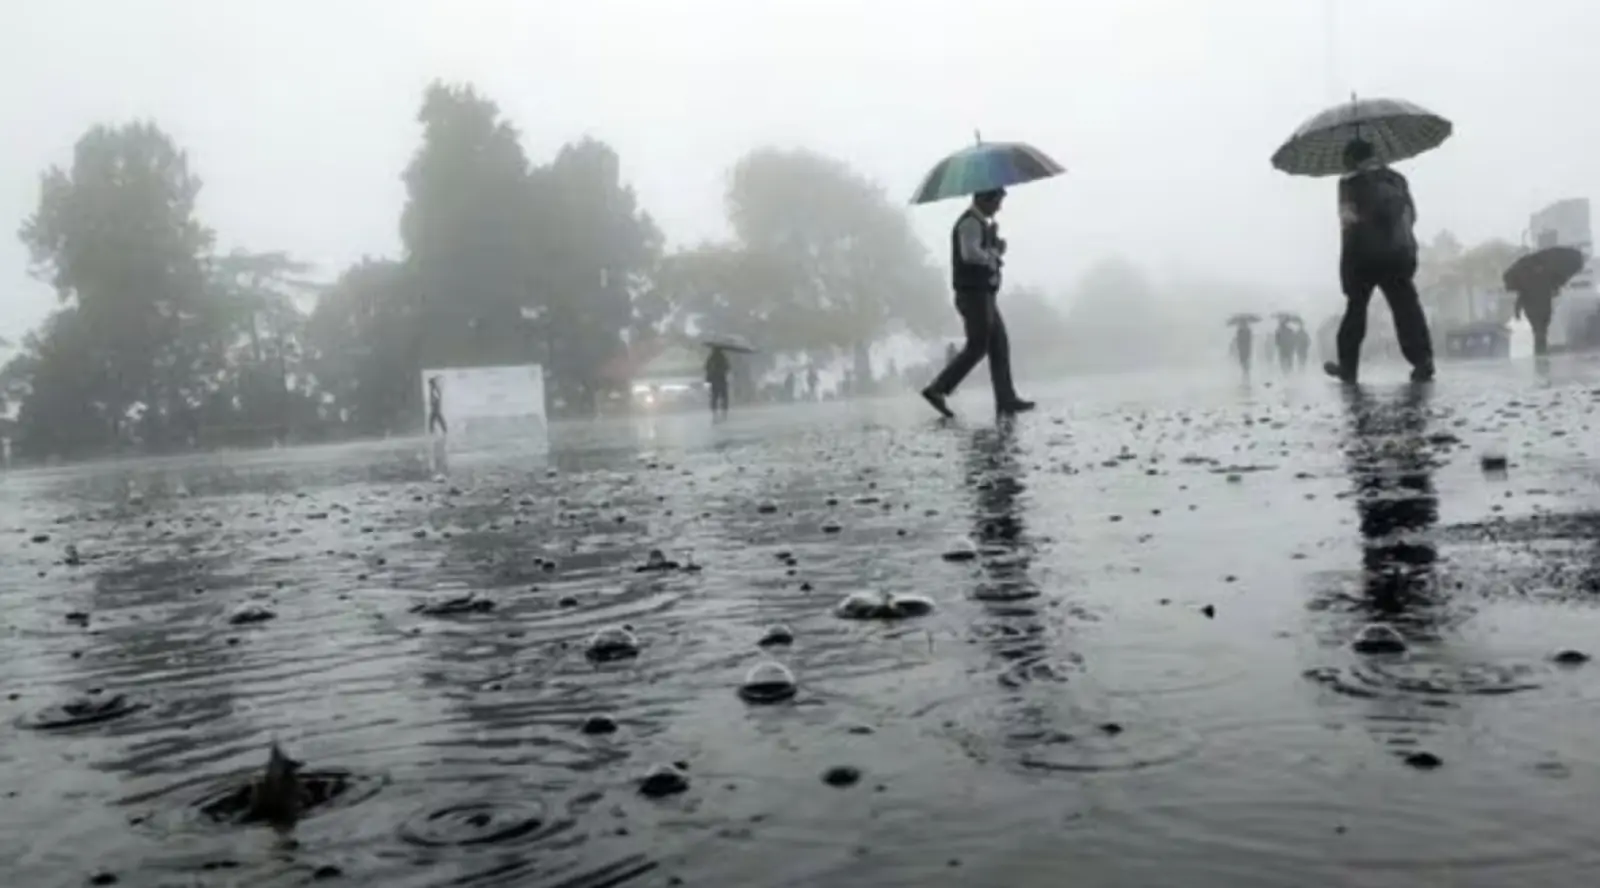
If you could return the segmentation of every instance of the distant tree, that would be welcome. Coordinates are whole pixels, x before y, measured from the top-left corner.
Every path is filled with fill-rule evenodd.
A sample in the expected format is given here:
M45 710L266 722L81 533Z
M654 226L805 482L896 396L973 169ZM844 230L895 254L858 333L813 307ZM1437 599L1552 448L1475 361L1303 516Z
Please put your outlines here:
M193 439L193 414L202 380L217 368L218 344L226 335L227 317L210 299L203 262L213 237L195 216L195 201L202 185L173 141L153 124L137 123L117 127L95 126L78 141L70 169L52 167L42 176L39 206L18 233L30 252L35 274L51 283L69 309L45 326L30 348L36 372L21 421L23 447L48 446L51 454L67 457L102 452L136 442L159 450ZM26 426L45 421L67 423L48 432ZM78 369L57 366L70 353ZM70 340L74 348L64 353L61 343Z
M841 161L812 151L763 148L746 155L733 168L726 198L727 212L740 247L782 273L783 283L771 297L783 303L766 314L804 336L806 350L817 353L841 350L852 352L860 365L871 343L899 330L924 335L948 329L950 316L941 280L911 227L905 210L889 201L882 188Z
M618 156L606 143L586 138L563 147L551 164L534 171L532 192L541 221L536 249L539 259L534 275L541 298L540 331L547 344L548 372L555 389L566 402L591 410L602 381L601 370L625 349L630 330L648 331L660 322L646 296L652 274L660 262L663 236L649 215L640 208L634 190L622 181Z
M418 301L410 292L411 280L404 265L394 261L366 259L346 270L335 283L320 295L306 325L307 366L316 390L330 400L328 422L348 434L373 435L416 429L422 421L419 371L415 358L419 350Z
M422 143L403 175L407 196L400 224L405 266L413 281L407 291L416 299L419 329L412 371L424 366L479 365L522 362L535 357L521 314L536 299L533 245L541 239L528 164L516 128L501 118L498 107L471 87L435 83L426 89L418 118L423 128Z

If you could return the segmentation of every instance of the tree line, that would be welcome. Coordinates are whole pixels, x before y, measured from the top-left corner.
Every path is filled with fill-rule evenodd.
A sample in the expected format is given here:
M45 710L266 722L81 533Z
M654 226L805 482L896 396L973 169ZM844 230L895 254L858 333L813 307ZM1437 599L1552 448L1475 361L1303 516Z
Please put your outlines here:
M425 89L418 114L421 141L401 176L405 191L398 257L367 257L325 282L284 251L218 251L216 234L196 213L202 180L179 145L153 122L93 126L76 142L70 164L42 173L38 207L19 228L35 275L53 286L59 303L0 372L0 396L16 408L10 435L19 458L43 460L336 439L417 431L422 424L419 372L428 367L540 363L553 406L584 415L626 381L627 356L651 339L711 331L746 336L764 347L758 363L787 352L818 360L865 355L873 343L899 331L924 336L951 327L944 282L900 207L878 185L840 160L805 149L758 148L734 164L723 201L732 237L673 251L621 172L620 156L605 142L587 138L567 144L543 165L529 161L517 128L473 86L437 82Z

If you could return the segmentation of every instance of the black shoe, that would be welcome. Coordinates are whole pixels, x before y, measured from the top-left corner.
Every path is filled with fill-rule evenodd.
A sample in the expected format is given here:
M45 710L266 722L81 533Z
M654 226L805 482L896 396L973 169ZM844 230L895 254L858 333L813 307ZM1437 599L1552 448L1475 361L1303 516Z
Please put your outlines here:
M943 418L950 419L955 417L946 402L946 396L930 387L921 391L922 396Z
M1335 362L1329 361L1324 363L1323 368L1326 374L1346 384L1355 384L1357 380L1353 372L1347 374L1339 364Z
M1015 414L1028 412L1036 409L1036 403L1032 401L1016 398L998 405L996 410L1003 414Z
M1429 383L1435 380L1435 367L1431 364L1420 367L1413 368L1410 379L1414 383Z

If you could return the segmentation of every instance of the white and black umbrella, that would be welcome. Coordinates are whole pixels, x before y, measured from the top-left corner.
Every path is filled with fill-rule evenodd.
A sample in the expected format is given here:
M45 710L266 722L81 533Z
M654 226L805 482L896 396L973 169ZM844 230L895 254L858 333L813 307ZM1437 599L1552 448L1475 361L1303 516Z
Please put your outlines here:
M1304 122L1272 156L1272 165L1287 174L1304 176L1334 176L1346 172L1343 156L1347 143L1358 138L1369 142L1374 147L1374 159L1385 164L1406 160L1438 147L1453 133L1453 125L1449 120L1407 100L1385 98L1356 99L1325 110Z

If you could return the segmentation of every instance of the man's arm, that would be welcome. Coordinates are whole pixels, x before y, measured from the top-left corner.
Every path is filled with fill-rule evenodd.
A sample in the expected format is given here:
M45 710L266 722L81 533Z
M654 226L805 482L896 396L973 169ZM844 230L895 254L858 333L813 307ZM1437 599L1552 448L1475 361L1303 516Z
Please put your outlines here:
M996 257L983 246L984 229L981 220L969 215L961 220L957 226L958 250L962 260L968 263L985 265L991 268L997 268Z

